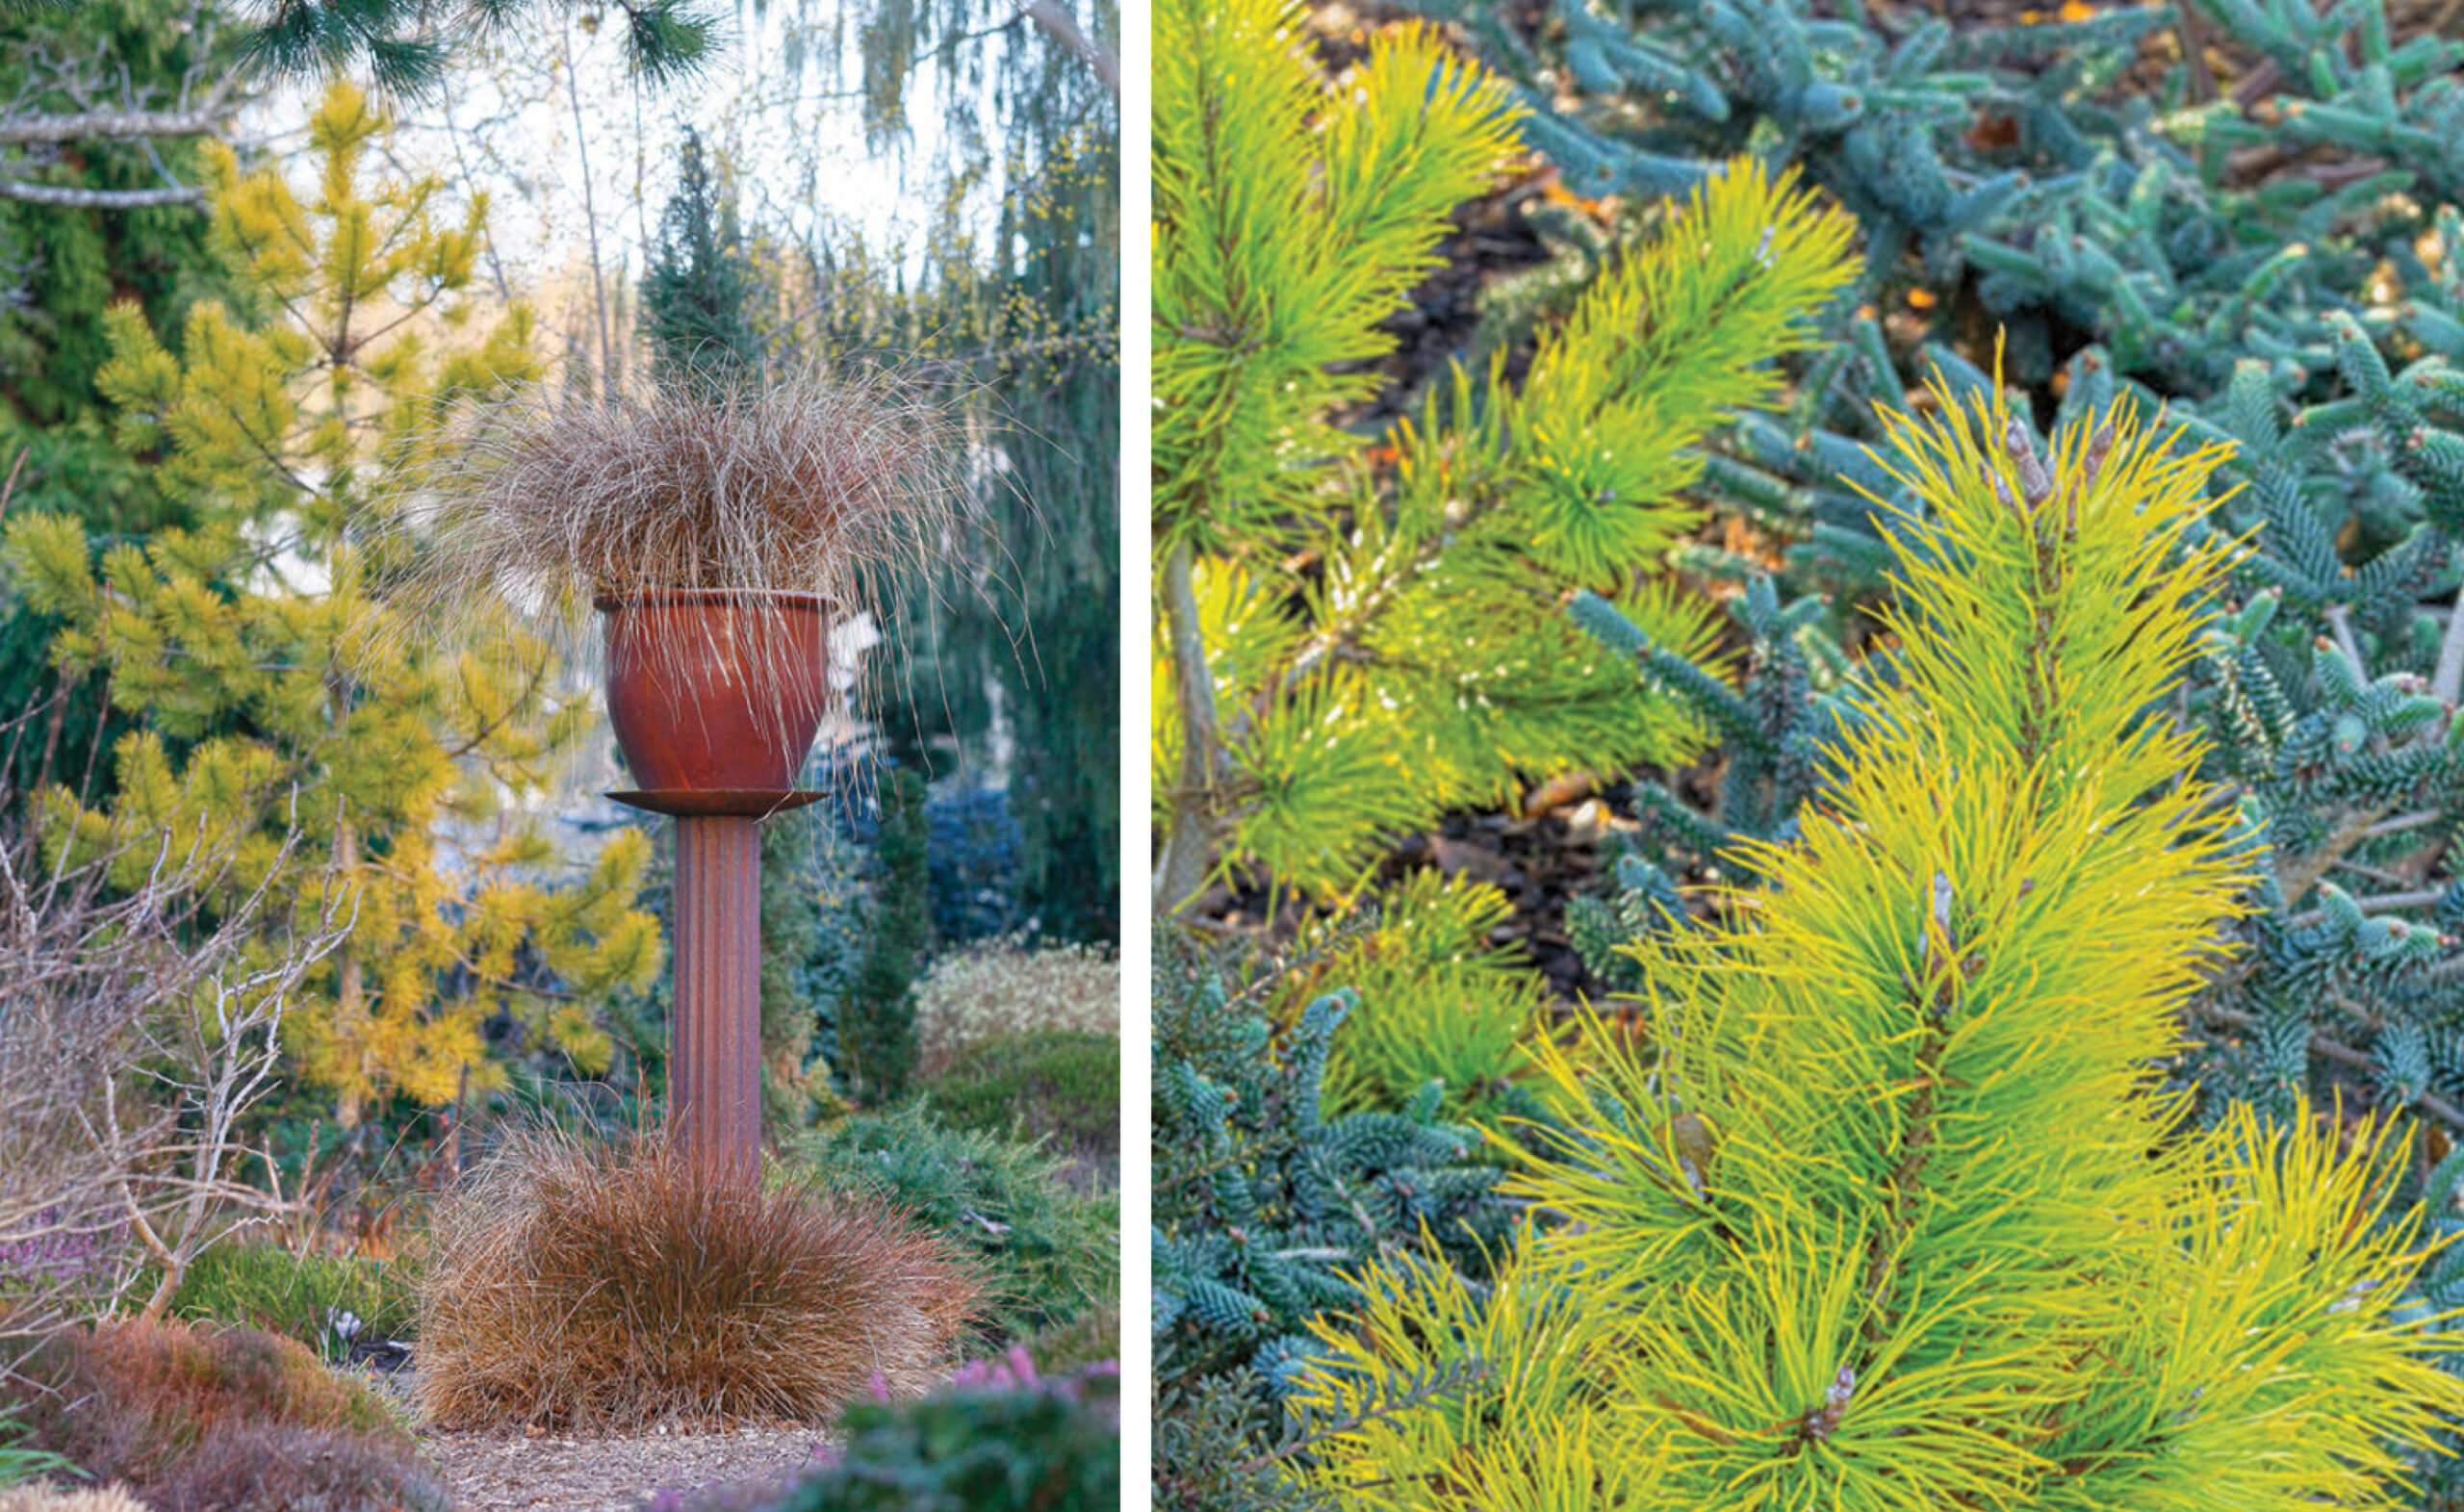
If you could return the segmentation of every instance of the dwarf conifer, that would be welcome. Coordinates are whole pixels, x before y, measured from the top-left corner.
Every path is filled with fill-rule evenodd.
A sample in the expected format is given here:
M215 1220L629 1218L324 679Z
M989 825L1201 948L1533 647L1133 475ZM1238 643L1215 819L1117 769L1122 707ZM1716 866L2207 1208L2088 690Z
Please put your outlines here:
M1749 858L1765 887L1735 899L1719 926L1663 933L1636 944L1644 1037L1593 1020L1578 1047L1539 1051L1563 1120L1514 1185L1535 1207L1492 1295L1422 1260L1377 1270L1356 1321L1324 1327L1316 1397L1326 1410L1453 1356L1478 1355L1488 1373L1447 1405L1364 1422L1324 1469L1347 1505L1395 1508L2058 1509L2062 1512L2246 1512L2389 1505L2397 1446L2424 1444L2463 1397L2401 1310L2416 1225L2387 1212L2396 1158L2378 1137L2301 1116L2277 1126L2246 1112L2207 1127L2158 1078L2253 864L2230 806L2196 777L2198 742L2167 718L2167 699L2201 648L2230 548L2198 530L2220 449L2180 449L2130 420L2061 432L2046 455L1998 397L1970 409L1943 393L1938 421L1890 420L1887 464L1925 509L1892 514L1894 672L1834 752L1840 769L1792 843Z
M1163 643L1157 647L1158 906L1173 910L1230 868L1312 899L1341 899L1366 881L1385 841L1458 806L1500 801L1535 777L1683 757L1705 735L1697 716L1588 637L1561 612L1570 589L1597 589L1688 653L1708 653L1708 615L1659 580L1660 558L1693 518L1677 497L1700 473L1695 446L1721 418L1776 397L1771 358L1803 345L1806 318L1851 276L1847 220L1746 159L1717 176L1547 333L1521 382L1507 384L1502 364L1446 373L1375 456L1329 415L1376 389L1366 364L1393 345L1379 325L1432 266L1448 216L1510 167L1519 115L1500 86L1419 26L1379 36L1351 74L1329 85L1305 50L1297 8L1276 0L1168 0L1156 17L1155 471ZM1493 888L1451 882L1383 899L1386 932L1343 970L1415 962L1366 1002L1329 1075L1347 1100L1399 1105L1438 1073L1456 1099L1499 1077L1535 1001L1464 920L1503 910ZM1402 1053L1458 1023L1477 1030L1434 1057ZM1434 978L1447 973L1498 987L1468 1003ZM1397 1052L1355 1065L1346 1045Z

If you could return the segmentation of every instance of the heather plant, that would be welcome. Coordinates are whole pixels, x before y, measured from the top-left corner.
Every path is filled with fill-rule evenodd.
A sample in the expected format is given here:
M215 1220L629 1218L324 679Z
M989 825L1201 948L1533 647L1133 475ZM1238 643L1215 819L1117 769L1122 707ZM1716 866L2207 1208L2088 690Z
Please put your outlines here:
M0 1386L0 1401L31 1428L31 1445L65 1458L94 1484L121 1483L148 1505L274 1512L396 1508L442 1512L449 1501L420 1458L410 1431L373 1393L333 1371L299 1343L246 1327L115 1320L52 1334Z
M2127 415L2038 447L2001 400L1970 408L1938 393L1936 421L1891 420L1891 467L1927 511L1892 514L1894 680L1865 694L1866 720L1838 748L1841 774L1790 847L1756 856L1767 884L1718 924L1638 942L1646 1038L1584 1015L1582 1044L1541 1051L1564 1124L1511 1190L1533 1205L1489 1291L1411 1256L1373 1267L1353 1320L1322 1325L1313 1399L1337 1414L1383 1379L1476 1355L1490 1373L1427 1410L1369 1422L1325 1455L1321 1477L1354 1506L1990 1505L2101 1509L2401 1505L2400 1448L2426 1445L2464 1396L2400 1295L2419 1264L2419 1217L2389 1207L2402 1159L2383 1129L2241 1115L2207 1129L2159 1081L2185 1002L2227 957L2217 927L2236 911L2254 861L2229 806L2195 772L2201 746L2165 716L2226 578L2228 548L2200 534L2217 449L2181 451Z
M542 1130L511 1134L432 1212L429 1262L420 1281L418 1404L438 1424L534 1423L606 1428L774 1418L823 1422L880 1380L900 1393L921 1389L955 1351L976 1315L980 1285L967 1258L946 1240L869 1194L826 1189L802 1172L781 1169L763 1183L711 1183L656 1129L612 1144Z
M929 1081L942 1076L960 1058L988 1041L1041 1031L1069 1031L1091 1035L1118 1036L1121 984L1118 962L1105 947L1078 943L1038 944L1022 934L998 936L937 956L917 981L915 1012L919 1044L918 1075Z
M451 1512L454 1503L442 1479L413 1456L362 1435L328 1432L277 1424L244 1423L202 1441L146 1494L155 1506L179 1508L181 1512Z
M1068 1321L1046 1326L1023 1342L1028 1354L1046 1375L1064 1374L1108 1363L1116 1363L1120 1356L1121 1316L1116 1306L1098 1306Z

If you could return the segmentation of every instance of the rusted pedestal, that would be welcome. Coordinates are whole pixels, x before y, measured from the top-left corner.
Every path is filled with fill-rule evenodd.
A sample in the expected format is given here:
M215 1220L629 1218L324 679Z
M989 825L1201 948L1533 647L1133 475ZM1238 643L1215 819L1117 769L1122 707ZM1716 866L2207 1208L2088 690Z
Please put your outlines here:
M758 1173L760 1140L759 860L758 824L765 817L817 801L825 795L810 790L613 792L614 802L677 818L673 920L673 1008L669 1075L672 1126L687 1154L715 1173L748 1181Z

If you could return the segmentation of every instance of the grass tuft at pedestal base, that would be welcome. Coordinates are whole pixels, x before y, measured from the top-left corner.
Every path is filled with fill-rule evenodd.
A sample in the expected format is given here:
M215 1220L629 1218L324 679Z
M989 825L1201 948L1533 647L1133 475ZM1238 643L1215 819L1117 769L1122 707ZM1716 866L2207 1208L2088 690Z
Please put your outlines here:
M879 1382L893 1395L924 1390L944 1374L977 1305L981 1283L947 1243L879 1200L776 1178L761 1186L708 1180L656 1130L608 1144L542 1130L515 1135L438 1205L432 1227L433 1264L422 1286L417 1401L437 1426L549 1425L593 1431L754 1421L825 1422Z

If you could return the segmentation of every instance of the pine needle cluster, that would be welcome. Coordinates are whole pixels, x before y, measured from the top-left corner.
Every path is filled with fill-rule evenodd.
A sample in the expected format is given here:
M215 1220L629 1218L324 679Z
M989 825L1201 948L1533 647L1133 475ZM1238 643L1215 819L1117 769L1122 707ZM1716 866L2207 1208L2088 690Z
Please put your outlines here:
M1316 484L1338 527L1294 524L1222 539L1238 524L1210 499L1163 524L1227 549L1196 562L1194 614L1209 658L1231 770L1214 796L1227 822L1226 852L1313 893L1350 885L1381 838L1457 804L1500 798L1521 781L1588 764L1611 767L1681 755L1702 739L1691 714L1635 680L1563 619L1559 599L1572 587L1597 588L1698 658L1710 650L1706 614L1654 579L1660 556L1694 517L1677 497L1700 473L1693 446L1722 415L1772 399L1777 375L1762 363L1805 338L1801 319L1848 275L1844 220L1744 160L1710 185L1545 340L1520 389L1507 388L1496 367L1483 386L1460 369L1394 437L1395 487L1381 498L1365 471L1348 471L1332 500L1321 471L1294 469L1278 485ZM1159 698L1158 764L1185 763L1172 700ZM1227 494L1234 509L1263 496Z
M1502 366L1453 370L1374 448L1329 423L1342 405L1370 397L1393 337L1378 326L1431 267L1450 212L1510 169L1521 115L1501 87L1419 26L1380 34L1352 72L1330 86L1308 54L1298 9L1280 0L1172 0L1156 14L1155 468L1160 576L1153 761L1158 774L1159 907L1184 906L1212 879L1239 875L1317 902L1356 896L1391 837L1426 826L1448 807L1502 800L1540 777L1682 757L1706 735L1697 714L1584 635L1562 612L1568 592L1593 589L1698 660L1712 649L1708 614L1659 580L1661 559L1694 518L1679 497L1700 475L1699 442L1724 417L1777 397L1772 359L1810 341L1807 318L1852 276L1847 219L1751 159L1731 164L1548 332L1519 383ZM1404 991L1368 996L1348 1040L1376 1061L1340 1069L1336 1085L1397 1107L1434 1071L1458 1100L1507 1079L1534 995L1505 984L1497 953L1467 939L1395 976ZM1413 961L1412 938L1460 937L1453 922L1491 907L1491 896L1452 884L1384 900L1382 961ZM1464 984L1475 999L1436 1007ZM1430 1010L1386 1018L1389 1004Z
M453 47L569 6L568 0L262 0L246 9L254 25L246 32L243 50L248 63L278 78L321 81L346 69L361 69L381 91L398 98L417 98L436 90L452 61ZM698 0L616 0L611 8L622 30L626 61L635 76L655 85L684 82L706 67L721 38L716 17ZM595 11L584 24L597 25Z
M1889 420L1891 471L1926 509L1889 516L1898 598L1886 614L1896 674L1837 750L1841 772L1792 843L1751 858L1769 885L1735 899L1727 923L1638 943L1647 1041L1593 1020L1578 1049L1539 1052L1564 1120L1513 1186L1557 1223L1526 1225L1492 1296L1420 1260L1378 1267L1358 1319L1319 1330L1331 1358L1313 1376L1321 1411L1467 1354L1492 1369L1445 1406L1364 1424L1323 1467L1347 1505L1391 1507L2026 1508L2136 1512L2396 1505L2400 1447L2424 1445L2464 1400L2400 1296L2417 1263L2417 1218L2389 1210L2397 1155L2381 1131L2239 1115L2206 1129L2157 1080L2184 1002L2220 963L2218 925L2238 910L2253 859L2227 804L2194 776L2200 747L2163 714L2211 619L2231 551L2199 531L2219 450L2185 448L2128 418L2066 430L2042 452L1999 398L1968 409L1940 393L1938 421Z

